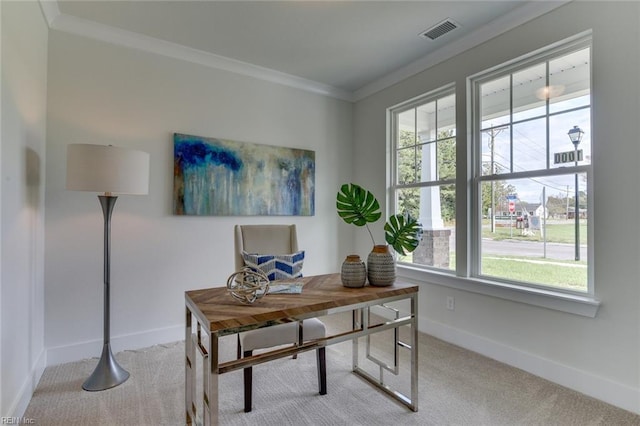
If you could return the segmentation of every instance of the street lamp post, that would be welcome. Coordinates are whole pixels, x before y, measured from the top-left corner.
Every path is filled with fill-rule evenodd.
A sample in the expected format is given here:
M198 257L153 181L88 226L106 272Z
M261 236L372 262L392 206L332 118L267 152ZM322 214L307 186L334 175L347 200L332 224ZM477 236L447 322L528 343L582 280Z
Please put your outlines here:
M575 260L580 261L580 240L579 217L579 179L577 171L575 174L575 207L574 211L575 221ZM578 167L578 146L584 133L578 126L574 126L568 133L570 139L574 146L575 166Z

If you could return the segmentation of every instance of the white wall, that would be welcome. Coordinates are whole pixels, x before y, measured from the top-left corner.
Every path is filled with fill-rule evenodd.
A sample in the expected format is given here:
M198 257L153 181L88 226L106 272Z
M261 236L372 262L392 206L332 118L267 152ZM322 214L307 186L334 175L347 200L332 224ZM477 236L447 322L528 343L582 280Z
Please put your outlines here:
M1 241L0 264L0 416L17 416L23 412L44 368L44 291L43 282L44 260L44 166L46 135L47 47L48 29L37 2L4 2L0 2L2 53L2 111L0 157L1 161L0 193L1 197L0 230Z
M335 213L335 193L351 174L352 104L288 87L165 57L51 30L49 49L49 74L47 158L45 275L46 279L46 343L49 365L99 355L102 342L102 213L95 193L65 191L66 146L71 143L111 144L136 148L151 153L150 195L146 196L119 196L112 219L111 330L113 351L183 339L184 290L224 285L233 271L233 225L237 223L297 223L300 247L306 249L305 275L336 271L346 254L336 247L351 247L351 233ZM316 154L316 212L314 217L183 217L172 215L173 155L173 132L314 150Z
M594 222L595 282L596 298L603 302L597 316L593 319L429 284L428 277L421 286L420 322L422 330L625 408L640 413L640 228L634 218L640 206L637 186L640 181L640 146L638 142L639 82L640 2L573 2L358 102L354 111L355 164L354 181L365 183L377 194L385 193L386 143L385 108L455 81L459 94L466 92L466 77L589 29L593 29L593 142L595 209L592 218ZM371 248L366 235L360 233L356 235L359 253L365 253ZM458 122L464 126L467 121L465 105L458 105ZM446 296L455 296L455 311L446 311L445 304ZM458 142L465 144L467 130L463 127L458 129Z

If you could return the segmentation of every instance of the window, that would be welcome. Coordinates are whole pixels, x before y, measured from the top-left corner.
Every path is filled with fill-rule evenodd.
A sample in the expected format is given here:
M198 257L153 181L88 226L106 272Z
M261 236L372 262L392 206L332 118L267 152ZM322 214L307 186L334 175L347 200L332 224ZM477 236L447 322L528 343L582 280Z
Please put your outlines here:
M393 181L391 186L392 200L391 205L395 207L394 213L408 214L417 219L422 225L423 233L420 245L414 252L398 259L399 262L445 269L455 269L455 233L456 191L455 187L456 167L455 95L453 85L394 108L390 110L391 118L393 153Z
M429 282L551 307L560 299L567 303L561 310L594 316L598 302L593 300L592 268L589 264L593 159L591 153L591 36L580 36L468 78L469 167L456 157L455 89L452 85L389 109L391 168L390 203L393 213L406 213L418 218L424 229L420 246L411 254L398 259L398 265L404 276L418 279L428 274ZM556 299L547 303L537 297L544 294ZM456 207L468 205L468 210L456 212ZM522 289L535 296L528 299Z
M583 40L471 79L472 86L474 168L472 193L474 230L472 241L472 276L581 293L590 293L588 276L589 180L591 173L591 129L590 46ZM573 143L569 133L581 136L581 140Z

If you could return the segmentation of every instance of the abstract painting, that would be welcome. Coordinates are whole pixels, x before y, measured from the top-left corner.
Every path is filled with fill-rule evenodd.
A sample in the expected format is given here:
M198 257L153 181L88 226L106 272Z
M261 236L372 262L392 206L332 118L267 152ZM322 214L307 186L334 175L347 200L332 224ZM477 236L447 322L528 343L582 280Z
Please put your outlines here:
M315 210L315 151L247 143L174 133L174 215L205 215L228 216L257 215L279 215L312 216Z

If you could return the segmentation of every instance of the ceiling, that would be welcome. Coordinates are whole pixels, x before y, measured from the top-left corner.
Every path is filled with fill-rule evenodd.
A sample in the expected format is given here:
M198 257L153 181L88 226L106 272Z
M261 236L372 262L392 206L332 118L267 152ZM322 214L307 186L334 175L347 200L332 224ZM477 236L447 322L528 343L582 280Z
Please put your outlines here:
M113 0L73 1L58 0L58 14L63 17L54 28L64 30L64 23L74 22L76 28L83 24L86 32L92 23L102 30L106 26L123 34L139 34L154 39L185 47L197 52L233 60L235 66L245 65L260 70L277 73L284 78L288 76L335 89L336 93L365 95L380 88L381 82L402 70L408 70L417 64L426 69L425 57L443 57L442 52L458 53L452 47L463 50L550 10L564 3L517 0L485 1L223 1L117 1ZM421 33L447 19L453 20L459 27L433 40L423 37Z

